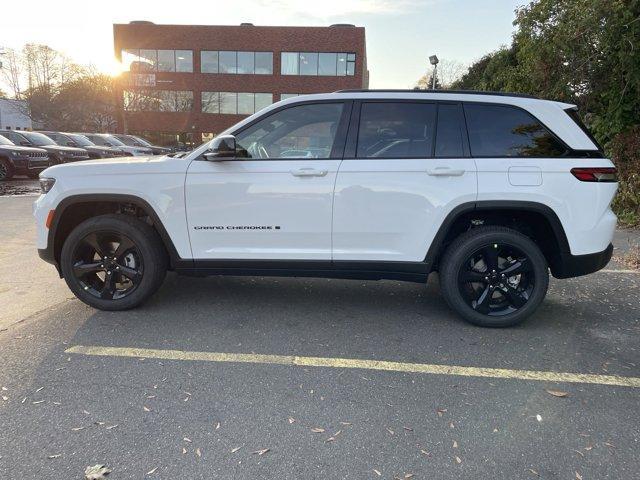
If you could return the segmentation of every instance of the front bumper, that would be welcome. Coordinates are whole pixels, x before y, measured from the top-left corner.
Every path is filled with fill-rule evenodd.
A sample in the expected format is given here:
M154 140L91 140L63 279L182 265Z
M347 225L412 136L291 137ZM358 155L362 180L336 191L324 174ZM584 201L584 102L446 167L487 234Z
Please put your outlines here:
M562 252L552 266L552 273L555 278L567 278L576 277L589 274L600 270L606 266L611 259L614 245L610 244L604 251L583 255L574 255Z

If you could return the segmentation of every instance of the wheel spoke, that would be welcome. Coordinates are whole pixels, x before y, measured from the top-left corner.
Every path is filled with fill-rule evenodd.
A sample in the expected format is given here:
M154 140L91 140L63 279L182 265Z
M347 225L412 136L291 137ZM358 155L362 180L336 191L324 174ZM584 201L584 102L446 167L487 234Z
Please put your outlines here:
M485 314L489 313L491 299L494 291L494 287L487 285L476 302L474 309L480 313Z
M74 275L79 278L84 277L86 274L100 271L103 269L100 262L93 263L78 263L73 266L74 271Z
M508 276L512 276L520 274L527 273L531 271L531 266L529 260L525 258L519 260L505 268L500 273Z
M105 274L104 286L100 292L100 298L105 299L113 299L115 292L116 287L115 286L116 282L115 281L115 275L111 274Z
M505 296L510 305L514 308L519 309L525 305L528 299L524 294L508 284L505 290L501 290Z
M462 272L460 276L460 280L465 283L474 283L472 282L481 283L486 283L485 276L487 276L483 273L472 270L467 270Z
M118 260L131 249L135 247L135 244L127 237L123 236L120 240L120 242L115 252L114 253L114 257Z
M484 248L481 252L484 260L487 267L487 271L498 271L498 252L497 245L492 245Z
M109 249L101 242L101 240L96 233L91 233L85 237L84 242L88 244L100 257L105 257L109 253Z
M133 284L137 284L141 280L142 276L142 272L138 270L125 266L118 264L118 272L128 279L130 279Z

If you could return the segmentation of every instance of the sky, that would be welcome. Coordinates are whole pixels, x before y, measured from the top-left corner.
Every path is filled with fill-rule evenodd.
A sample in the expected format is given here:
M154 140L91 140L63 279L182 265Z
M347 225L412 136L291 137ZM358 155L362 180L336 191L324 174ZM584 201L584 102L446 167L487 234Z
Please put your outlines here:
M148 20L157 23L186 24L236 25L242 22L250 22L256 25L309 26L327 26L334 23L351 23L366 28L367 56L370 73L370 88L411 88L428 69L428 56L435 54L441 59L468 65L486 53L510 43L515 9L528 0L210 0L206 1L184 0L173 2L158 0L112 0L104 3L70 0L29 0L27 5L17 8L4 8L3 13L7 15L0 30L0 48L20 48L26 43L42 43L62 52L78 63L95 66L98 70L107 73L115 73L118 67L113 54L112 23L127 23L133 20Z

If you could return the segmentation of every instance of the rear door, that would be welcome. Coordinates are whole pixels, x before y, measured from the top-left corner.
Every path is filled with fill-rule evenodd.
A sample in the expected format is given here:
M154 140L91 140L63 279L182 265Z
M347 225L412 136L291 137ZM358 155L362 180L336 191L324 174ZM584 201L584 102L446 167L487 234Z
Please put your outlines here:
M477 193L476 165L469 155L462 105L454 102L407 101L403 100L383 101L371 100L355 104L345 156L337 176L334 198L333 225L333 260L338 261L383 261L422 262L433 239L447 214L460 203L475 201Z

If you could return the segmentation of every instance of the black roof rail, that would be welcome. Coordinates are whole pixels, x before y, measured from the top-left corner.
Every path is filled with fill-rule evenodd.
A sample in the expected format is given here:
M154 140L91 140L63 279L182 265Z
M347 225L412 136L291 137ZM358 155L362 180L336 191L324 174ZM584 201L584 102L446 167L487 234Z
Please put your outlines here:
M341 89L332 93L365 93L369 92L376 93L426 93L449 94L463 94L484 95L527 98L536 99L540 99L541 98L529 94L505 92L486 91L468 90L445 90L417 89Z

